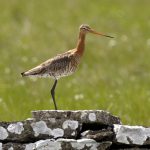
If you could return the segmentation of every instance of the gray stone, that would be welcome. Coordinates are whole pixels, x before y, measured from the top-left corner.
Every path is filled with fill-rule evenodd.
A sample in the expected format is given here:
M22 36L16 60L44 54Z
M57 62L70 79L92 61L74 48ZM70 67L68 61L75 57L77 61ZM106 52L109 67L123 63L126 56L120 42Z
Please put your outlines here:
M101 110L83 110L73 111L53 110L42 110L40 111L32 111L33 118L35 118L37 120L50 120L54 119L59 120L63 118L63 119L68 120L75 120L79 122L80 123L96 123L104 125L121 124L120 119L117 117L112 115L108 112Z
M23 123L22 122L19 122L10 124L9 125L7 128L8 131L12 133L19 134L21 134L24 129L23 127Z
M25 150L34 150L36 148L36 144L34 143L29 143L31 144L26 144L25 146Z
M4 127L0 126L0 140L4 140L7 139L8 135L8 133L6 129Z
M12 147L8 148L8 150L15 150L13 149L15 148Z
M25 144L13 143L1 144L1 148L2 148L3 146L3 150L104 150L108 149L111 145L113 143L109 142L103 142L99 143L91 139L83 139L79 140L67 139L60 139L56 140L52 139L49 139L45 140L40 140L34 143Z
M44 121L37 121L39 122L35 122L31 123L32 128L34 132L34 136L36 137L40 135L40 134L51 135L52 135L52 129L48 128L46 122Z
M16 141L22 142L27 141L31 138L35 136L31 136L33 135L33 131L30 125L31 124L26 121L21 121L23 122L0 122L0 126L5 129L6 132L7 130L7 137L0 140L3 141L13 141L18 142Z
M0 143L0 150L2 150L2 143Z
M61 143L56 142L58 141L48 140L50 139L46 140L42 140L35 143L36 145L36 149L39 150L58 150L62 149L61 144Z
M58 128L56 128L52 129L48 127L45 121L37 121L39 122L35 122L31 123L32 128L34 132L34 136L37 137L41 134L46 135L52 136L53 138L64 137L64 129Z
M79 125L78 121L71 120L68 120L64 121L62 125L63 129L70 128L73 130L77 129Z
M7 141L24 142L28 142L32 140L33 139L37 139L37 140L41 139L54 138L54 139L59 138L76 138L81 128L81 125L77 122L79 121L69 120L57 120L56 122L52 120L52 123L51 120L36 121L35 119L29 119L31 120L26 120L21 122L5 123L0 123L0 140L3 141Z
M132 145L145 145L149 144L150 146L150 128L145 128L141 126L136 126L120 125L116 125L118 124L114 125L115 139L116 142L118 143Z
M25 145L20 143L13 143L9 142L5 144L2 144L2 150L25 150ZM30 150L32 150L31 148ZM1 150L1 149L0 148L0 150Z
M109 129L102 129L104 130L99 130L95 131L89 130L85 131L82 133L81 134L81 138L84 138L93 139L97 141L112 141L113 139L113 135L114 135L112 131Z
M0 150L101 150L112 149L110 150L116 149L121 150L125 149L126 150L145 150L150 149L150 128L147 128L139 126L134 126L120 125L120 118L113 116L109 113L105 111L98 110L68 111L58 111L33 111L33 117L35 118L30 118L24 121L14 122L0 122Z
M47 139L49 140L42 140L34 143L35 145L35 149L38 150L89 150L87 149L92 150L104 150L109 147L111 146L111 142L107 142L97 143L96 141L89 139L76 140L70 139L59 139L55 141L53 140ZM26 150L28 150L27 147L29 145L26 145Z

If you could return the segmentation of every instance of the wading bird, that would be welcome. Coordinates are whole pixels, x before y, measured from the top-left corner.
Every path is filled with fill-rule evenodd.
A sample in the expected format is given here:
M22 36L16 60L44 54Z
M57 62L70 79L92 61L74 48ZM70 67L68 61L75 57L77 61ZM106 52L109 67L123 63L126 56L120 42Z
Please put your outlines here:
M20 74L23 76L46 77L51 77L55 80L53 85L51 89L51 94L53 101L55 109L56 110L57 110L57 106L55 100L55 90L57 83L58 79L65 76L68 76L74 73L76 70L79 64L84 52L85 44L85 39L86 33L91 33L107 37L112 38L114 37L112 37L95 31L88 25L83 24L83 25L80 26L79 31L79 36L76 48L75 48L64 53L58 55L44 62L36 67Z

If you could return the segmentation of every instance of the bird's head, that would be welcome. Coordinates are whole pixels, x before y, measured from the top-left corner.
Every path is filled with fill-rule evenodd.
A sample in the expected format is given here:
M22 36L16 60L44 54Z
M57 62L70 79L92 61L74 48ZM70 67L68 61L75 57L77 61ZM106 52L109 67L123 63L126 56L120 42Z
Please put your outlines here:
M90 26L86 24L82 24L79 29L80 29L81 32L86 33L90 31L88 30L91 30Z
M85 34L87 33L91 33L103 36L111 38L113 38L113 37L105 34L94 31L90 26L86 24L82 24L79 29L81 30L79 31Z

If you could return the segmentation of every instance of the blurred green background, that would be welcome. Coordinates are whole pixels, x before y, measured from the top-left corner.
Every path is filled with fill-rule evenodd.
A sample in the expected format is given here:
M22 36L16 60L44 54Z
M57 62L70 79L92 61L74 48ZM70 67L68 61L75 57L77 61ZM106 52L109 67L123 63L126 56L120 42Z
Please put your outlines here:
M77 72L73 75L59 80L56 92L56 97L58 108L67 110L68 109L76 110L81 109L101 109L109 111L115 115L119 116L124 124L129 124L150 125L150 36L150 0L113 0L103 0L99 1L95 0L43 0L0 0L0 120L6 121L17 120L21 120L31 116L30 111L41 109L54 109L50 94L50 89L54 81L48 78L40 79L21 78L20 72L27 70L56 55L56 54L64 52L75 47L77 41L79 26L83 23L89 24L95 30L106 33L116 37L111 39L94 35L88 34L86 40L86 50L84 56Z

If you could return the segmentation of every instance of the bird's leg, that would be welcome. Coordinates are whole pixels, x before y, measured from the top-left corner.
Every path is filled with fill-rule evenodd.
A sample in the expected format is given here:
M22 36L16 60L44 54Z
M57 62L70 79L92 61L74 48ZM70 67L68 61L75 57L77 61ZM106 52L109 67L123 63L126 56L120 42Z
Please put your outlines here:
M55 81L51 90L51 94L55 108L55 110L57 110L57 106L55 100L55 90L57 83L57 79L55 79Z

